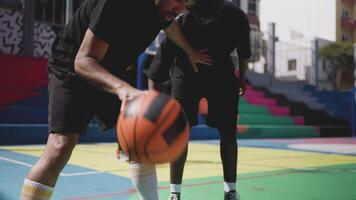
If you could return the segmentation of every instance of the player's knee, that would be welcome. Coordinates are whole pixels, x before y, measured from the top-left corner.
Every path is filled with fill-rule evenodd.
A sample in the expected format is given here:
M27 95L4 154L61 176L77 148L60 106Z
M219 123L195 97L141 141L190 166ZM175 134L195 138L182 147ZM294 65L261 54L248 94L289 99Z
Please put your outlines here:
M69 134L50 134L49 137L46 148L46 153L48 158L49 157L52 161L53 162L57 164L64 163L69 159L72 152L74 148L77 143L78 137L77 135Z
M156 175L156 170L155 165L151 164L136 163L130 162L129 167L131 174L131 176L145 176Z
M220 136L220 140L224 142L230 142L228 143L236 142L236 138L237 134L236 133L236 129L232 128L219 128Z

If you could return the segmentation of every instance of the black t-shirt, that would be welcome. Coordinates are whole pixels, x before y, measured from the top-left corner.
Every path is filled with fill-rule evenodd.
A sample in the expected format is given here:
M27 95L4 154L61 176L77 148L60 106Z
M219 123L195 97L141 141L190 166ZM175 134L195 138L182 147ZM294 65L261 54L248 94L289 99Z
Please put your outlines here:
M74 72L74 60L86 32L88 28L98 37L109 43L109 48L101 63L107 70L114 74L119 75L123 72L127 66L131 64L134 60L154 39L161 29L167 28L171 23L162 20L159 10L152 0L85 0L76 12L73 17L65 27L59 34L52 47L52 53L49 60L49 68L53 68L58 71L65 72Z
M227 74L233 74L233 64L230 55L231 52L236 48L240 59L247 59L251 56L250 45L250 26L247 18L244 12L230 3L226 1L221 15L216 21L206 25L201 25L196 22L190 12L187 12L177 20L180 25L183 33L192 46L197 50L208 49L208 51L213 57L213 65L210 67L205 67L205 69L213 69L211 74L216 77L220 74L224 76ZM157 82L161 82L167 80L172 66L174 65L173 74L175 77L184 76L186 77L194 73L188 59L186 54L168 39L165 39L162 43L149 69L146 73L149 78Z

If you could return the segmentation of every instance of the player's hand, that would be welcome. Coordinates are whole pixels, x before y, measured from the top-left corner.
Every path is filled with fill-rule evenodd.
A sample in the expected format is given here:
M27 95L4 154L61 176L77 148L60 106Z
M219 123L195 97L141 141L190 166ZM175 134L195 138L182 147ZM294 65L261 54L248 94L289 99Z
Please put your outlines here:
M207 65L212 65L213 59L212 61L211 55L207 53L207 50L209 49L202 49L204 50L196 51L195 51L189 55L189 59L193 68L194 71L197 72L198 72L198 68L196 64L199 63Z
M246 87L247 89L246 84L245 78L239 78L239 87L240 85L239 90L239 96L244 96L244 95L246 91Z
M134 99L134 98L139 96L143 94L145 92L140 90L139 90L135 88L130 85L127 84L117 89L116 92L119 98L122 102L120 111L121 111L126 107L127 101Z

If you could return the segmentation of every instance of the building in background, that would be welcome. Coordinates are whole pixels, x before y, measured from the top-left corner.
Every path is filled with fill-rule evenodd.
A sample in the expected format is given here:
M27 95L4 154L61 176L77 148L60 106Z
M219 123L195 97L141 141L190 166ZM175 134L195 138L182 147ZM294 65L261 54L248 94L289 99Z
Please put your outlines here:
M336 41L345 41L356 42L356 1L354 0L336 0Z
M304 81L309 84L318 85L319 89L335 89L336 85L329 75L332 67L331 64L319 56L319 49L324 46L332 42L338 41L343 42L356 42L356 36L355 30L356 26L356 0L287 0L261 0L261 29L263 29L263 37L265 41L261 44L267 44L259 61L250 64L250 68L259 73L269 72L279 79ZM274 29L273 34L270 28L271 23L274 23Z
M254 71L260 73L265 73L267 72L271 74L276 78L280 80L297 81L303 81L308 84L317 85L319 89L334 89L335 84L329 80L328 73L331 66L330 63L323 59L319 55L319 49L332 42L332 41L316 37L312 39L310 38L298 37L288 40L282 40L278 38L278 35L274 35L271 28L270 30L264 33L266 46L262 52L264 52L258 62L250 63L249 67ZM275 23L275 29L278 29L278 25Z
M251 50L252 52L251 61L254 62L258 61L260 57L261 53L261 41L262 35L260 29L260 0L230 0L233 4L242 9L246 14L248 18L250 24L251 30Z

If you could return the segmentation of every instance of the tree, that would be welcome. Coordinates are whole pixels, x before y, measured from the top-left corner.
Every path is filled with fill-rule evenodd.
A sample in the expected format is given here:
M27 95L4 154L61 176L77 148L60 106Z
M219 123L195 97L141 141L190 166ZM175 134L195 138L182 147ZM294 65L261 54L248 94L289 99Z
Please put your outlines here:
M336 81L336 76L338 72L344 71L348 71L352 73L352 72L354 68L354 56L353 43L349 42L335 42L327 45L319 49L319 53L320 57L324 59L330 63L330 65L326 68L328 75L329 80Z

